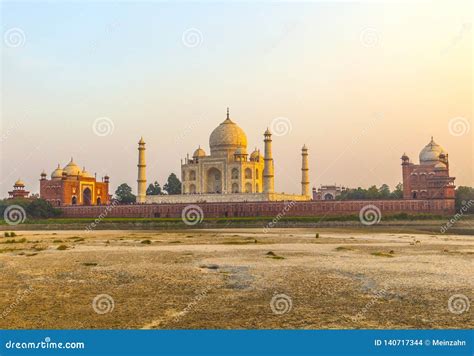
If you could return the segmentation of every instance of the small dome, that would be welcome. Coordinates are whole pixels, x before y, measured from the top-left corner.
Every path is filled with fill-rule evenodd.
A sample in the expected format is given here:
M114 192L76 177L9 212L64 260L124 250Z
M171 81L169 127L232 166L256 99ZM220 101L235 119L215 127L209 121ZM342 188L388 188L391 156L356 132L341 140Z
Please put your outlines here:
M71 160L66 167L64 167L63 171L69 176L81 176L81 170L79 166L75 163L74 162L72 158L71 159Z
M63 169L61 169L59 163L57 167L52 173L51 176L52 179L58 178L62 178L63 173Z
M215 151L226 151L230 150L231 152L240 147L245 148L247 147L247 138L245 132L235 123L229 118L229 112L225 121L221 123L218 127L214 129L210 136L209 142L211 151L211 155Z
M14 186L17 187L24 187L25 185L23 181L20 180L22 179L18 179L15 183Z
M205 151L199 146L195 151L193 155L193 158L205 157L206 155Z
M260 157L260 151L255 148L255 150L251 153L250 158L252 160L258 160Z
M432 136L430 143L427 144L422 150L419 155L420 164L436 164L440 159L440 155L442 154L446 155L447 152L446 152L444 148L435 142L434 141Z
M96 178L93 175L86 171L85 167L83 167L83 169L81 173L81 176L85 178Z

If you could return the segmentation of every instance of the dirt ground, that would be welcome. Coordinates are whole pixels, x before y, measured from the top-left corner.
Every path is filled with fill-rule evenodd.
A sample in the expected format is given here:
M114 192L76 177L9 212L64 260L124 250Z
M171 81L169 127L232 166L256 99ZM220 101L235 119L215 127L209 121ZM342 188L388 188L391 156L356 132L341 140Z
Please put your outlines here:
M474 236L400 234L396 233L364 233L342 230L290 229L272 229L266 233L259 229L191 230L179 231L18 231L15 239L0 237L0 328L41 328L52 329L75 328L151 328L170 329L193 328L258 329L289 328L293 329L372 328L473 328L472 307L467 309L472 300Z

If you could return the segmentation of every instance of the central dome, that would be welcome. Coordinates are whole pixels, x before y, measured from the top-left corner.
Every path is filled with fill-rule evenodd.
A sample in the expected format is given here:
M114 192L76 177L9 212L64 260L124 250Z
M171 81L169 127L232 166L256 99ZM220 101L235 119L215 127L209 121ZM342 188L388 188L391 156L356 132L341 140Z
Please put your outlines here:
M434 141L432 137L431 140L422 150L419 155L420 164L435 164L440 161L440 155L446 155L447 153L444 148L435 142Z
M214 129L210 136L209 142L211 153L221 151L230 151L235 152L236 149L240 148L247 149L247 138L245 132L235 123L229 118L229 113L228 111L226 120L219 125L216 129Z

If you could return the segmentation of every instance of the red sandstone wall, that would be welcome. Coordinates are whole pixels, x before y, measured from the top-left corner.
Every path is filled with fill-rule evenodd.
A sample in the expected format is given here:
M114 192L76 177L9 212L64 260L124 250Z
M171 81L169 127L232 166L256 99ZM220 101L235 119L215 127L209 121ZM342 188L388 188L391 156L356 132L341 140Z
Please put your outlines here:
M411 213L425 213L447 215L452 215L455 211L454 199L434 199L432 200L405 200L349 201L320 201L298 202L264 202L218 203L198 203L204 213L204 217L230 217L273 216L280 214L287 216L313 216L358 214L363 207L372 204L380 209L382 214ZM107 217L153 218L161 217L180 218L183 209L190 204L144 204L142 205L90 206L78 206L62 207L63 217L98 217L101 213Z

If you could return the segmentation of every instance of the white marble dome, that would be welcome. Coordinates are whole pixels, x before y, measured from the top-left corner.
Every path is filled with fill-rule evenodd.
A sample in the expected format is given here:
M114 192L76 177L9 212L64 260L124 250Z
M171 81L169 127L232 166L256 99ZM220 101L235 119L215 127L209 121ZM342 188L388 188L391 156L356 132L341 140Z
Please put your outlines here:
M247 138L245 132L235 123L230 119L228 114L226 120L219 125L216 129L214 129L210 136L209 143L211 151L211 155L215 151L230 150L234 152L239 148L246 149L247 145Z
M439 162L440 160L439 156L442 154L446 155L447 153L445 149L434 141L432 137L431 140L422 150L419 155L420 164L435 164Z

